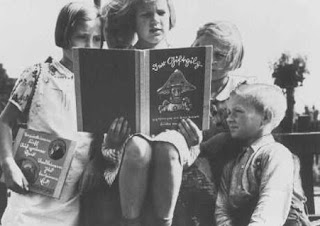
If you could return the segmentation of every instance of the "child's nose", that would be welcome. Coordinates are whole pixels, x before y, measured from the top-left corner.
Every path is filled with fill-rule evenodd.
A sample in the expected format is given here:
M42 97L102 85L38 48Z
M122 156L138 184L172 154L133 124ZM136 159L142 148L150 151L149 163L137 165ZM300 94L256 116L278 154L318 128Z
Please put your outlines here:
M154 15L153 13L152 22L156 23L154 22L158 23L160 20L160 16L156 13Z
M86 42L85 47L88 48L93 48L94 47L94 43L92 39L88 39Z
M228 112L227 116L226 121L229 122L233 120L234 120L234 118L232 112Z

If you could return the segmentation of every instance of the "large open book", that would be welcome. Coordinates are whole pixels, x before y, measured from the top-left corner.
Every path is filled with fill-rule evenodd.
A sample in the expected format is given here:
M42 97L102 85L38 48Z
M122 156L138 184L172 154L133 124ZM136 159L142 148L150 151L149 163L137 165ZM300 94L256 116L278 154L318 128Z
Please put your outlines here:
M29 183L29 187L30 191L51 197L59 199L60 197L73 156L75 148L76 142L58 137L55 135L36 131L29 129L20 129L16 137L13 148L15 161L24 174Z
M106 132L113 120L117 117L123 116L128 120L131 127L134 131L150 135L156 134L167 129L175 129L180 119L191 118L200 129L208 129L209 123L209 105L210 91L212 46L205 47L149 50L87 49L83 48L73 49L77 110L78 130L90 132Z

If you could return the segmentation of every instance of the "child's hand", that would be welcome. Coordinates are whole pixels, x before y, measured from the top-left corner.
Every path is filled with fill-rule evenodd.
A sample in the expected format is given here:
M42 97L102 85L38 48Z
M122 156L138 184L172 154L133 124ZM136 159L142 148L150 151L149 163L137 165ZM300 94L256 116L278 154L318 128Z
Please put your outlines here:
M182 119L180 123L178 124L179 130L180 133L184 136L187 143L189 147L191 147L200 144L202 140L202 133L194 122L191 121L193 120L187 119Z
M26 193L29 189L29 184L27 180L18 166L13 158L8 158L3 161L2 168L4 174L5 182L6 185L8 189L10 189L15 192L22 194Z
M85 169L79 182L79 188L80 194L83 194L92 190L102 184L103 180L103 174L101 165L101 161L98 159L96 158L89 161Z
M131 129L128 124L128 123L129 122L122 117L120 118L116 118L111 125L108 131L107 136L104 143L106 143L103 145L107 148L111 148L113 149L115 148L119 148L127 138L129 135L131 131Z

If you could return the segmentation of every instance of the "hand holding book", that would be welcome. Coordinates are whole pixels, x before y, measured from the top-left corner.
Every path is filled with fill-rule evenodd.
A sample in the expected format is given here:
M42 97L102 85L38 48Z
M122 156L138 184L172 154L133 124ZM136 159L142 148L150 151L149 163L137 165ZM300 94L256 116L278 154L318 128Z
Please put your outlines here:
M203 135L202 137L202 132L194 122L191 121L193 120L187 119L182 119L180 123L178 125L178 130L184 137L189 147L195 146L200 144L202 141Z
M131 129L128 124L128 121L123 118L125 117L119 117L121 118L116 118L112 123L109 129L106 137L105 137L103 146L106 148L115 149L121 146L122 146L123 142L126 140L129 135L131 131Z
M20 193L25 193L30 190L29 189L29 184L26 178L16 163L13 157L8 157L3 161L2 166L4 181L6 184L7 188L13 191L22 194Z
M122 146L125 141L129 135L131 130L129 126L127 121L122 117L115 119L110 126L107 134L104 138L102 145L101 151L89 162L84 171L81 179L79 185L79 189L81 193L88 192L99 186L103 180L103 172L106 168L107 176L113 181L119 166L122 156Z

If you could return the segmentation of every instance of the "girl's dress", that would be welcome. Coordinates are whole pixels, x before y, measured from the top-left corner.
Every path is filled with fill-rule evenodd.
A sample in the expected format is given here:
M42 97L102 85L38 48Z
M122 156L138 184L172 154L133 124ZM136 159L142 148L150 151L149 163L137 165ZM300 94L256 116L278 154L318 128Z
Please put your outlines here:
M62 192L60 200L33 193L24 194L24 195L13 192L12 191L8 200L8 205L3 216L2 221L3 226L9 225L20 226L30 225L35 226L39 225L54 226L69 226L78 225L79 211L79 193L77 189L77 183L89 158L89 152L92 139L90 134L77 132L75 95L74 84L74 74L60 63L49 58L48 62L38 64L26 69L22 74L15 86L9 101L17 107L23 114L27 114L27 128L31 129L55 134L63 138L73 140L77 142L76 149ZM31 104L29 110L27 103Z

